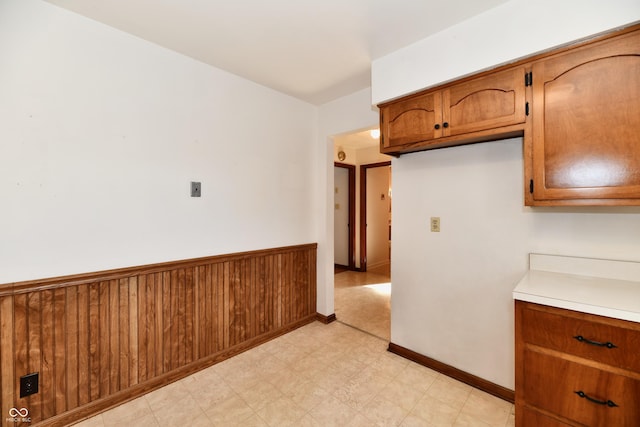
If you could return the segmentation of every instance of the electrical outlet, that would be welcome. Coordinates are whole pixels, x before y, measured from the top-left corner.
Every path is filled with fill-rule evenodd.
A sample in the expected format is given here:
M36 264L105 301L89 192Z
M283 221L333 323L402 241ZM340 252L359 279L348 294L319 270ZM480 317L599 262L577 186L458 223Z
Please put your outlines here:
M191 182L191 197L201 197L201 182Z
M38 393L39 385L39 373L37 372L20 377L20 398L22 398L33 394Z
M432 217L431 216L430 221L431 232L440 232L440 217Z

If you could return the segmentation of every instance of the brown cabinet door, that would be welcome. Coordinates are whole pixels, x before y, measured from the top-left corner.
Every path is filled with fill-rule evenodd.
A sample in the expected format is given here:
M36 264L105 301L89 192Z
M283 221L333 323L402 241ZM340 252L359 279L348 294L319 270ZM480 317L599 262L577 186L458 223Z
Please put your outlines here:
M602 370L541 352L526 349L523 356L526 375L523 379L524 400L531 406L540 408L581 425L593 427L637 427L640 419L640 380Z
M381 145L382 149L393 147L398 147L429 140L437 138L442 136L442 128L440 124L442 122L441 91L436 91L407 99L381 108L381 134L382 138Z
M444 136L451 136L496 128L525 122L525 70L523 66L513 69L493 74L453 86L443 91L443 118Z
M533 199L540 200L583 199L640 199L640 32L635 32L543 60L533 65L533 170L534 186Z

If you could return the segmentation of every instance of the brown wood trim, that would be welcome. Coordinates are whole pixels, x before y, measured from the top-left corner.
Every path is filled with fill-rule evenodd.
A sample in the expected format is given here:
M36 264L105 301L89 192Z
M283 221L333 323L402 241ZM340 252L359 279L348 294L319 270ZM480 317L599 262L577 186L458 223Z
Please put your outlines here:
M0 295L0 400L3 410L13 407L26 407L34 425L65 425L88 417L223 360L316 319L316 244L311 244L165 263L20 283L18 291L8 291ZM40 372L40 392L20 399L17 386L19 377L32 372Z
M327 324L332 323L332 322L337 320L335 313L329 314L331 315L326 316L320 313L316 313L316 319L322 323Z
M37 291L81 284L94 283L125 278L135 274L150 274L192 267L204 264L234 261L253 258L257 256L266 256L281 253L285 251L292 251L317 249L317 243L306 244L226 254L166 262L86 273L16 282L0 284L0 296L14 294Z
M408 99L419 96L431 91L443 89L455 85L481 77L512 68L530 65L534 62L577 48L635 31L640 29L640 23L635 22L625 25L579 39L574 41L523 57L512 62L490 68L477 73L471 74L464 77L441 84L435 85L387 100L381 103L377 104L377 108L382 108L401 99Z
M519 124L481 131L474 132L472 138L467 134L463 134L439 138L426 142L417 142L397 147L381 148L381 153L388 155L393 155L400 157L401 155L423 151L466 145L525 136L526 123L524 124ZM398 151L399 147L401 151Z
M388 351L427 367L483 391L493 395L509 402L514 403L515 399L515 392L509 389L486 380L436 360L393 343L389 343Z
M367 258L366 247L367 243L366 239L367 223L366 219L367 217L367 199L366 195L367 185L367 170L371 168L391 166L391 161L384 161L386 162L381 162L363 165L360 166L360 266L359 271L363 272L367 272Z
M361 165L361 168L367 169L372 168L380 167L391 166L391 161L382 161L384 162L380 162L374 163Z
M349 228L349 239L348 243L349 263L348 267L351 271L355 269L355 253L356 231L356 205L356 166L344 163L334 162L334 167L344 168L348 170L348 187L349 210L348 214Z

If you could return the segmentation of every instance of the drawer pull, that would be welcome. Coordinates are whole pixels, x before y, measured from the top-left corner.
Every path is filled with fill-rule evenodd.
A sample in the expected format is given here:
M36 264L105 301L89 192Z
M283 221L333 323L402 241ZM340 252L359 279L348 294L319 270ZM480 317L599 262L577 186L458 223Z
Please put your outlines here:
M577 391L573 393L575 393L581 398L585 398L590 402L609 407L618 407L618 405L614 402L610 400L600 400L592 398L582 391Z
M592 345L610 348L608 349L616 348L617 346L610 342L603 343L601 342L594 341L587 339L580 335L573 337L574 338L579 341L582 342Z

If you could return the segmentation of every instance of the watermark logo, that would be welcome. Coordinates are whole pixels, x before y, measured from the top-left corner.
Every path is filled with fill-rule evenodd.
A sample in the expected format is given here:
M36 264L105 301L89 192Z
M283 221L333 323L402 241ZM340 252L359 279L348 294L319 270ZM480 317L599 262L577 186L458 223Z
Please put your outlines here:
M27 408L21 408L19 409L14 407L9 409L8 417L5 421L15 423L21 422L30 423L32 418L28 417L29 412Z
M25 408L18 409L16 408L11 408L9 411L9 416L12 417L27 417L28 415L28 410Z

